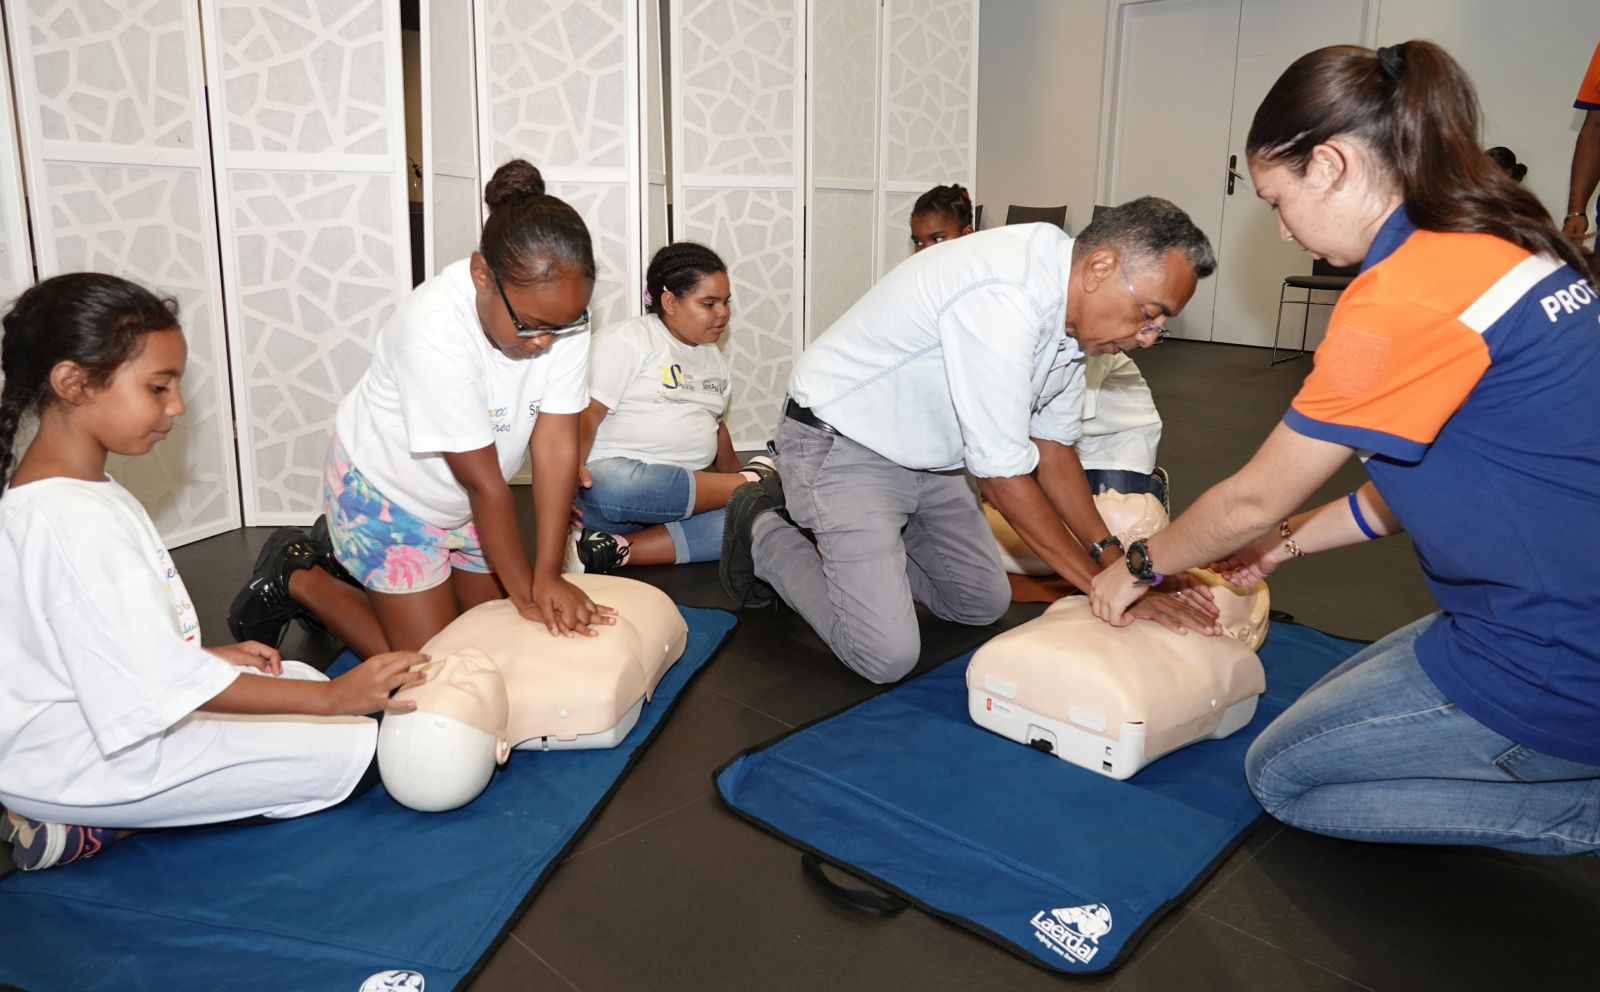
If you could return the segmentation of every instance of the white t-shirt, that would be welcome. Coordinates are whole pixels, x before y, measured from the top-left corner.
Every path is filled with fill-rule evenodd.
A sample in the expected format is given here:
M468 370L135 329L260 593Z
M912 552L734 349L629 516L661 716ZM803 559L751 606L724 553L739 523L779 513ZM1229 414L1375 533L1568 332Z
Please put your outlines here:
M1088 356L1085 363L1085 395L1083 411L1083 433L1075 447L1084 469L1122 470L1147 473L1154 470L1162 428L1162 422L1147 384L1134 361L1127 354Z
M243 671L202 650L197 614L169 555L141 505L120 484L54 478L7 490L0 501L0 611L0 804L38 820L128 828L188 825L262 815L291 818L325 808L345 798L359 781L376 748L376 723L368 718L224 717L194 711L233 682Z
M558 336L548 351L526 359L510 359L488 340L478 320L468 260L461 260L411 292L379 336L369 369L339 407L335 428L355 467L391 501L423 520L448 530L470 520L470 500L441 453L473 451L494 443L504 478L509 480L521 466L538 413L576 414L587 408L588 333Z
M729 403L729 374L719 349L713 345L690 346L676 339L656 315L647 314L607 328L596 334L589 369L590 396L608 407L610 412L600 423L588 460L623 456L647 462L675 465L692 471L706 468L715 460L718 429Z

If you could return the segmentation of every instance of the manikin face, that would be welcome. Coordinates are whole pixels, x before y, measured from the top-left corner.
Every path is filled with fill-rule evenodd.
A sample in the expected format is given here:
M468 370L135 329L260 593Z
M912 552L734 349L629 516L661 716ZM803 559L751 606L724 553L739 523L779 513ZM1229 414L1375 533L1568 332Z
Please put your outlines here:
M685 344L692 346L717 343L726 332L731 313L731 291L729 277L724 271L704 275L695 286L680 297L670 291L663 291L661 303L661 319L672 335Z
M506 736L510 714L510 701L504 677L493 661L481 651L467 649L430 662L423 666L427 679L397 693L395 698L416 698L418 711L447 716L492 735L496 738L496 760L503 763L509 754L510 744Z
M486 338L507 357L518 360L535 357L547 351L561 333L581 333L568 330L585 314L593 289L593 281L575 270L566 269L555 279L530 285L519 285L496 277L481 252L473 252L470 269L475 291L475 309ZM518 336L516 322L528 328L553 328L557 333Z
M1177 314L1193 295L1197 282L1192 264L1182 251L1170 251L1160 265L1126 268L1117 250L1102 246L1074 265L1073 286L1068 301L1067 334L1076 338L1084 353L1094 355L1114 354L1153 346L1163 333L1168 320Z
M82 398L70 408L69 416L77 427L87 430L107 452L130 456L144 454L168 436L175 422L186 410L180 386L186 363L187 347L181 331L176 327L144 334L139 352L99 387L87 387Z
M914 254L930 246L960 237L973 231L971 225L961 226L954 216L937 210L929 210L911 217L911 236Z

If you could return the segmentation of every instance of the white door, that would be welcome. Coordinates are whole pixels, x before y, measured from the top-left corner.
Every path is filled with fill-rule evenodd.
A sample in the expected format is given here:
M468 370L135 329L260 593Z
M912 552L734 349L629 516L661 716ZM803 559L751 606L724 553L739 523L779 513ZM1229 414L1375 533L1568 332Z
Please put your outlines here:
M1159 195L1182 207L1216 245L1222 228L1224 165L1227 157L1241 0L1162 0L1116 7L1121 22L1108 203L1116 204L1145 195ZM1189 304L1170 324L1176 336L1210 341L1216 279L1202 280Z
M1118 54L1108 197L1113 204L1148 194L1165 197L1184 209L1211 240L1219 258L1216 275L1200 283L1191 302L1172 324L1177 337L1270 347L1283 277L1310 272L1310 258L1293 245L1280 241L1272 213L1257 202L1248 179L1234 181L1231 196L1228 190L1228 166L1245 176L1244 144L1254 113L1273 82L1296 57L1324 45L1361 42L1368 14L1368 0L1160 0L1117 7ZM1284 325L1298 331L1300 314L1287 312Z
M1281 240L1275 214L1256 197L1245 166L1245 144L1254 114L1272 85L1295 58L1329 44L1360 43L1368 5L1367 0L1244 0L1233 94L1231 132L1227 150L1244 179L1234 182L1232 196L1224 192L1220 238L1213 237L1220 265L1213 280L1215 297L1211 341L1271 347L1283 278L1289 274L1310 274L1311 257L1294 243ZM1302 307L1285 306L1281 341L1297 344L1306 315ZM1313 345L1330 311L1325 307L1313 307L1310 316ZM1222 178L1225 162L1214 160L1210 173ZM1333 300L1332 295L1320 294L1318 299Z

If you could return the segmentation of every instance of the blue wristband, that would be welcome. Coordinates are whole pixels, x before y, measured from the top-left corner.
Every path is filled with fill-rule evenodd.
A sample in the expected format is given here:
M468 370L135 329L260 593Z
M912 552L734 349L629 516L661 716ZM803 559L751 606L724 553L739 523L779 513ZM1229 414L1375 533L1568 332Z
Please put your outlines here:
M1360 508L1356 490L1348 494L1347 500L1355 522L1368 539L1373 540L1379 539L1381 535L1372 529L1364 517Z

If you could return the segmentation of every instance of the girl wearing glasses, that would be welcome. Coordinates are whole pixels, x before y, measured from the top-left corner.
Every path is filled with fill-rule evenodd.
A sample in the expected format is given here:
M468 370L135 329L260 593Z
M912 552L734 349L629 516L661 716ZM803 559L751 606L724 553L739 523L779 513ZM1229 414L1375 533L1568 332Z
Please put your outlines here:
M646 271L645 314L597 334L590 363L590 402L580 424L582 458L575 510L584 525L568 549L568 571L610 572L619 566L713 561L720 557L724 510L733 488L774 471L772 460L762 455L741 467L723 419L730 399L730 377L718 346L728 328L732 295L725 263L710 247L683 241L658 250Z
M251 580L230 609L231 628L276 645L291 618L319 619L363 658L386 650L417 649L463 611L486 601L509 596L525 617L544 624L552 634L594 634L593 625L613 623L610 608L598 606L559 574L578 461L578 417L587 405L588 304L596 276L590 234L570 205L547 193L538 169L515 159L498 168L484 191L489 212L478 250L411 292L380 335L369 369L340 406L325 465L323 520L312 534L290 527L276 531L262 552ZM508 481L531 453L536 527L532 563L525 550Z
M1085 388L1082 434L1075 447L1094 495L1113 490L1127 494L1151 493L1170 509L1167 472L1155 464L1163 424L1148 386L1133 359L1120 351L1105 355L1089 355L1084 358ZM967 189L954 183L929 189L914 202L910 220L913 253L973 233L973 209ZM1148 308L1135 294L1134 301L1143 319ZM1165 336L1165 328L1155 327L1152 334Z
M1094 610L1114 623L1157 576L1218 559L1228 577L1246 584L1294 558L1407 530L1439 609L1362 650L1311 688L1256 739L1245 760L1248 783L1267 811L1292 826L1340 837L1375 842L1488 845L1535 854L1600 851L1600 613L1591 577L1600 567L1600 298L1595 259L1563 236L1540 201L1479 151L1478 103L1471 82L1453 58L1431 42L1413 41L1386 48L1329 47L1304 55L1280 76L1254 117L1246 145L1256 193L1275 211L1282 236L1336 265L1362 264L1362 272L1341 296L1312 369L1281 422L1245 467L1206 493L1169 527L1130 548L1093 580ZM1356 453L1370 480L1352 493L1306 511L1300 506Z

